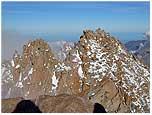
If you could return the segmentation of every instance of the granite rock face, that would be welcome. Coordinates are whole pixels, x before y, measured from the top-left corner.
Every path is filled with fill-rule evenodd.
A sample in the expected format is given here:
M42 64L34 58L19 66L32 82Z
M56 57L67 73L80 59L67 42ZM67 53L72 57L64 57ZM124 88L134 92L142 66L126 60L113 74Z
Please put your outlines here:
M2 98L9 98L22 97L26 99L37 99L39 98L42 103L39 103L39 107L45 112L90 112L89 105L85 105L83 100L84 96L90 103L99 103L104 106L107 112L149 112L150 110L149 90L150 84L149 78L150 74L148 67L144 64L136 57L127 51L123 44L112 36L99 28L95 32L90 30L85 30L81 36L79 41L75 44L73 48L70 48L66 54L65 60L61 61L56 59L51 49L47 43L41 39L38 39L29 43L23 47L23 54L19 55L16 50L12 60L6 63L2 64ZM63 101L58 105L53 107L53 105L58 103L61 99ZM77 109L78 105L82 105L83 107L78 108ZM49 104L45 104L48 100ZM65 101L67 103L64 105ZM70 97L67 95L71 95Z
M42 94L48 94L48 95L52 93L51 91L52 81L51 76L53 76L53 69L55 64L59 62L55 59L53 54L52 53L50 48L47 43L40 39L37 40L32 42L30 42L26 45L24 45L23 49L23 53L20 57L16 51L10 64L11 68L11 70L9 70L11 75L7 78L8 80L5 79L5 75L4 73L5 80L2 80L2 86L5 86L5 84L9 84L7 86L9 91L6 98L11 97L9 98L16 97L22 97L26 99L31 99ZM7 70L4 70L5 74L6 73L5 71Z

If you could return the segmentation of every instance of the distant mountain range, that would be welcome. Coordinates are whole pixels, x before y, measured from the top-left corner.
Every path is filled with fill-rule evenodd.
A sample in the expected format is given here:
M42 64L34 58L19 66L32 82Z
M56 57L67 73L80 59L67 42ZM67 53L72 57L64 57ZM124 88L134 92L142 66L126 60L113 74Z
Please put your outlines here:
M73 42L69 42L65 41L61 40L63 41L48 42L48 43L52 50L56 58L61 61L65 60L67 54L69 50L70 50L74 47L74 43Z
M125 46L130 53L132 53L145 63L146 65L150 66L150 36L148 32L146 32L145 35L145 39L144 40L130 41L125 44Z

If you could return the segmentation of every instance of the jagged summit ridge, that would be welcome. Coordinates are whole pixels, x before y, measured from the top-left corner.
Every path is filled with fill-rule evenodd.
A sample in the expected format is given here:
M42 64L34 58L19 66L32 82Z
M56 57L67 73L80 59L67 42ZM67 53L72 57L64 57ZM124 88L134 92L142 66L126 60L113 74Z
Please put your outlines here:
M27 99L34 99L41 95L49 95L53 96L61 94L66 94L82 96L87 98L94 103L96 102L100 103L105 107L108 112L149 112L149 71L144 64L139 61L134 55L130 54L120 42L108 33L98 28L95 32L90 30L85 30L80 38L79 42L75 44L73 48L68 49L65 60L61 62L56 59L51 49L47 43L41 39L29 42L28 44L23 46L23 55L18 55L17 51L14 55L12 60L6 64L2 65L2 70L3 75L2 84L2 94L4 98L19 97L23 97Z
M143 105L149 107L149 78L150 74L145 65L141 63L138 59L131 54L125 50L124 46L117 40L113 37L109 37L109 35L106 36L106 33L102 30L98 30L95 32L89 31L85 31L83 36L81 36L79 48L80 47L81 50L79 51L83 61L84 61L83 65L84 69L86 65L86 70L84 70L88 79L89 78L91 77L91 81L87 79L86 81L88 81L87 84L91 84L94 85L101 81L105 78L110 78L114 82L116 87L122 89L122 90L128 99L131 97L131 106L135 106L136 107L132 110L132 112L143 111L145 107L142 107ZM122 99L122 101L124 97L123 95ZM126 101L125 98L124 101Z

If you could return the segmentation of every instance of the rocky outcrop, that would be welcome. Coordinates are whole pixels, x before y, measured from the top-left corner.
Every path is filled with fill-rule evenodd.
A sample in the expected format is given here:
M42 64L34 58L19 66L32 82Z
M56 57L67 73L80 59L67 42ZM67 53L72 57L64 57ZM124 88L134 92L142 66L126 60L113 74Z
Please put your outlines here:
M89 100L88 99L84 97L80 97L75 95L71 95L63 94L62 95L54 96L45 95L37 97L35 100L32 100L33 104L34 102L38 107L43 113L92 113L94 108L93 103L89 102ZM2 112L5 113L10 113L14 111L17 105L23 98L13 98L9 99L2 99Z
M117 88L112 80L107 78L104 78L101 82L100 86L96 87L98 88L93 89L93 93L94 92L92 96L90 97L92 102L95 103L93 102L98 102L102 103L105 108L107 108L108 112L128 112L126 113L130 112L130 108L129 104L131 103L131 97L125 94L125 92L121 89Z
M86 113L91 112L89 113L93 112L93 104L87 100L87 97L86 99L75 95L71 95L63 94L62 95L54 96L40 96L38 100L37 104L42 112L47 113Z
M96 87L102 89L101 87L100 87L103 82L104 78L108 79L111 81L109 85L106 85L107 90L108 90L108 86L112 86L116 88L118 90L112 90L116 92L113 95L118 92L119 96L115 95L117 97L116 101L120 100L119 104L118 105L112 104L108 101L105 101L103 104L103 99L102 99L103 91L100 95L99 100L102 100L98 102L104 105L108 112L149 112L149 78L150 74L148 68L141 61L125 50L125 47L117 40L113 37L111 36L103 30L99 29L95 32L88 30L84 31L84 35L81 36L80 41L78 45L78 51L81 58L83 60L81 65L83 69L84 75L84 84L89 84L88 97L97 99L95 91ZM111 99L112 93L111 91L111 94L107 96L107 100L112 100ZM110 91L106 91L106 92L110 92Z
M80 102L84 99L81 99L74 96L82 97L86 97L90 102L95 103L99 103L104 106L107 112L149 112L149 106L150 102L149 97L149 88L150 84L149 79L150 75L149 70L139 59L127 51L123 45L119 41L103 30L97 29L95 32L90 30L83 31L83 35L80 37L80 41L76 43L74 47L68 50L65 60L61 62L55 58L48 44L40 39L36 40L25 45L23 49L23 53L21 56L16 52L13 57L13 60L6 65L4 63L2 66L2 76L2 92L3 98L22 97L26 99L37 99L41 95L49 95L40 97L41 105L39 102L39 107L43 109L44 112L50 111L57 112L73 112L77 112L75 111L84 112L82 111L89 112L90 110L78 108L73 110L72 108L76 107L80 104L84 105L85 104ZM73 97L66 96L64 101L62 94L72 95ZM60 102L59 106L55 106L54 104ZM46 108L50 105L53 109ZM45 104L48 100L49 104ZM87 109L89 107L83 106ZM58 95L61 95L58 99ZM67 102L67 104L63 104Z
M22 98L11 98L9 99L2 99L1 104L1 112L4 113L9 113L13 112L17 104L22 100L24 99Z
M30 42L26 45L24 45L23 50L23 55L18 55L17 50L15 53L11 62L11 73L13 77L12 78L14 79L4 80L4 87L5 83L11 83L9 90L8 96L9 98L16 97L23 97L26 99L36 98L36 96L38 96L42 94L51 94L52 89L52 81L51 76L53 76L53 71L54 65L58 63L59 62L55 59L53 54L52 53L50 48L47 43L40 39L37 40L32 42Z

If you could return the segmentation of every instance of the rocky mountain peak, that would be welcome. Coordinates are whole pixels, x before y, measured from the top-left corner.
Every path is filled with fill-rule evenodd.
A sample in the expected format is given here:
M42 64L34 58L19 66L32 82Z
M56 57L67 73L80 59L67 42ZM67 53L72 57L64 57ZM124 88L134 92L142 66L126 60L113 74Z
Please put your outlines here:
M11 66L12 66L10 73L12 74L13 78L13 80L11 81L7 81L9 85L8 86L3 89L6 90L5 88L7 88L9 91L7 95L8 97L8 95L11 97L16 97L21 96L25 98L35 98L36 95L34 94L37 94L37 96L41 94L51 94L51 86L52 82L51 81L51 76L53 76L53 71L52 73L55 64L59 63L58 62L55 58L49 46L45 41L41 39L37 39L37 40L30 42L26 45L24 45L23 49L23 53L20 57L17 52L16 50L15 53L11 62ZM13 87L7 87L10 86L10 82ZM48 85L48 86L46 85L47 83Z
M89 30L84 31L84 35L80 36L80 41L78 45L78 51L81 58L82 62L81 64L84 75L85 80L82 82L85 84L89 84L89 90L87 94L93 101L100 101L102 100L97 100L97 96L101 95L98 91L94 90L99 84L103 83L104 79L112 80L112 82L117 90L117 91L114 92L121 92L119 95L121 99L119 100L121 100L118 105L121 103L121 107L111 111L123 111L122 108L126 110L128 109L131 104L132 107L130 111L133 112L146 111L149 109L143 109L149 107L149 89L149 76L149 71L145 65L137 58L133 55L128 52L122 44L108 33L108 35L104 30L98 29L94 32ZM113 109L112 102L105 101L107 102L103 103L106 104L104 106L108 108L109 108L111 105ZM115 89L110 89L107 93L113 93L111 92ZM124 104L124 102L128 102L128 105ZM144 102L145 107L141 106ZM146 94L146 98L142 96ZM101 99L106 100L106 98ZM110 98L107 100L111 100Z
M144 64L139 61L140 60L127 51L120 41L110 35L110 34L99 28L96 31L88 30L83 31L83 34L80 38L79 42L75 44L75 46L70 48L65 43L65 48L67 48L66 58L61 62L55 58L53 53L51 49L47 43L41 39L38 39L34 41L30 41L27 45L24 45L23 49L23 53L19 58L15 58L11 61L11 65L9 69L3 68L2 92L3 98L20 97L27 99L34 99L41 95L47 95L56 96L62 94L76 95L78 96L85 97L93 103L100 103L106 108L107 112L149 112L149 79L150 75L149 71Z

